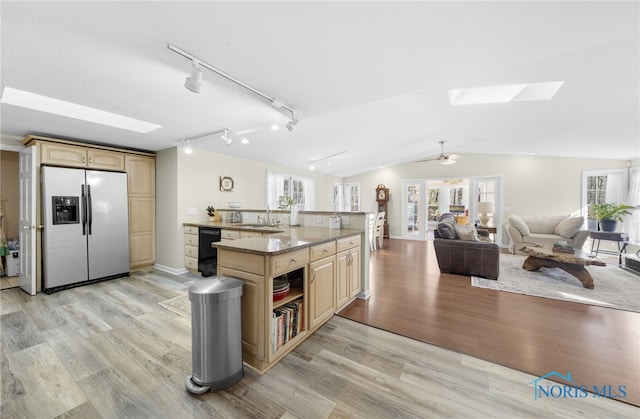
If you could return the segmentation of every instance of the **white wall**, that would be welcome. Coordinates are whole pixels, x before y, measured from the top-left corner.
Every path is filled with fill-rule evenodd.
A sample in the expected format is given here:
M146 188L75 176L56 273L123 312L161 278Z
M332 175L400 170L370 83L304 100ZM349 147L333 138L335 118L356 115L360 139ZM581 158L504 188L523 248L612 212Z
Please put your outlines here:
M612 160L542 157L514 155L488 155L466 154L454 165L441 165L436 162L410 163L388 167L361 175L345 178L345 182L360 182L361 188L363 210L375 210L375 187L381 183L390 188L389 216L390 236L402 236L402 179L461 178L476 176L503 176L504 207L510 209L503 212L504 221L510 214L531 215L552 215L569 214L579 211L581 203L582 177L582 170L626 168L627 160Z
M184 251L183 222L202 222L207 220L207 215L203 209L210 205L219 208L228 208L227 202L232 201L242 202L244 209L265 209L265 197L266 169L314 178L316 207L320 211L331 211L333 207L332 202L332 190L334 182L342 181L341 178L279 166L257 161L238 158L195 149L189 156L176 147L157 152L156 167L156 185L157 205L156 210L157 228L156 264L173 269L181 269L184 265ZM234 178L234 191L220 191L219 184L220 175ZM193 215L188 214L188 208L197 208L197 214Z

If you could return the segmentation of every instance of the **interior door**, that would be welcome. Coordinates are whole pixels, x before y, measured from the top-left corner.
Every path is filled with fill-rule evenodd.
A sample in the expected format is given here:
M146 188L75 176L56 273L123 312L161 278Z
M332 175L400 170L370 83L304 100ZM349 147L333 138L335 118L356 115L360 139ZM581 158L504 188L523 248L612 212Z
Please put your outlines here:
M403 238L408 239L425 240L427 232L426 224L426 212L424 211L426 200L424 192L426 189L426 184L425 180L403 180L403 225Z
M27 147L19 152L19 194L20 198L19 205L19 240L20 244L19 261L19 287L31 295L36 295L36 228L35 224L36 220L36 170L37 152L36 147Z

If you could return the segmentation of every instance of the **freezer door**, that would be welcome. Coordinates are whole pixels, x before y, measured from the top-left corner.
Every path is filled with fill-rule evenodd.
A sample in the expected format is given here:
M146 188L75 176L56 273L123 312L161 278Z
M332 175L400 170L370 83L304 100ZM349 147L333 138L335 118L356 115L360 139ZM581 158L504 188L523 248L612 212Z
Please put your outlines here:
M85 208L82 198L82 191L85 185L85 171L80 169L59 168L46 166L41 168L42 184L42 218L44 222L43 239L43 285L45 289L76 283L88 280L87 253L87 240L83 232L82 214ZM72 206L71 201L79 203L79 219L77 223L64 222L69 210ZM64 205L67 203L63 197L69 198L69 205Z
M121 275L129 273L129 243L128 210L127 177L126 173L95 171L87 170L86 174L88 194L88 213L87 217L89 274L89 280Z

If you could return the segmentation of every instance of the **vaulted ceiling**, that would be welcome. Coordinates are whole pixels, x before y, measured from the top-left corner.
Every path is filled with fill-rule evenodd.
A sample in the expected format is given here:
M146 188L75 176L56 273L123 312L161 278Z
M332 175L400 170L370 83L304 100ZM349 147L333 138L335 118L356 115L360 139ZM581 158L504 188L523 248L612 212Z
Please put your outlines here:
M318 170L341 177L440 154L439 140L445 140L445 151L464 153L524 154L621 159L637 158L640 154L640 12L638 2L81 2L1 2L1 85L161 124L163 128L143 134L1 104L1 135L21 137L31 133L156 151L179 145L181 139L228 127L234 144L227 146L214 135L193 142L194 151L204 150L304 169L310 161L321 160ZM450 106L448 89L551 81L565 81L553 100L458 106ZM268 129L275 122L283 126L291 116L269 105L268 101L205 69L202 90L196 95L182 86L191 69L191 62L166 48L171 42L221 70L295 109L299 122L293 131ZM239 143L243 136L251 141L247 146Z

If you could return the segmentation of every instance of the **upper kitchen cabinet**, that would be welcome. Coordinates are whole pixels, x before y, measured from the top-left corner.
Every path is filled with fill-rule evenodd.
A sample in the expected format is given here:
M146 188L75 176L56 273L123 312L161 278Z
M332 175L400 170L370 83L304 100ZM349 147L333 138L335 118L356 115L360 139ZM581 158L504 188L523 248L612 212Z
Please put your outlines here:
M41 164L68 167L76 167L100 170L125 171L125 159L123 153L100 149L67 144L53 143L43 143L41 145Z

